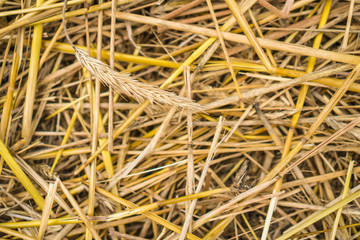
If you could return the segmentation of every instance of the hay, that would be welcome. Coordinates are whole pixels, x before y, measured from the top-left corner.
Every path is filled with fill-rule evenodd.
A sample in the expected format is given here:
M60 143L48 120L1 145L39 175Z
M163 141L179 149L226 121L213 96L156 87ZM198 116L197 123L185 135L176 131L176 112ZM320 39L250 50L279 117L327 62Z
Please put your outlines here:
M81 0L62 2L37 0L33 2L0 1L0 115L0 180L1 202L0 235L2 239L192 239L278 239L301 238L324 239L357 239L359 235L360 197L358 150L360 116L358 110L360 87L358 83L360 68L358 26L360 7L355 0L342 1L288 0L276 1L260 0L226 1L196 0L192 1L130 0L88 2Z

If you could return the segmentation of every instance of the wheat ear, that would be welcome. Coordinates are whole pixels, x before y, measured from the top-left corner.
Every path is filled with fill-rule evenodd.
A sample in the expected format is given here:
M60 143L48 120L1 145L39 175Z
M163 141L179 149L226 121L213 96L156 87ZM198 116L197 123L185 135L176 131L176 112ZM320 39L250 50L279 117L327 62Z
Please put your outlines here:
M76 47L72 42L68 34L65 22L65 11L67 0L65 0L62 13L64 30L67 39L73 48L77 59L81 64L84 67L95 77L99 79L105 86L111 86L114 91L119 94L125 94L131 97L141 103L148 100L153 104L156 104L162 106L173 106L179 108L185 108L194 111L203 111L203 107L187 98L181 97L175 94L141 82L132 78L129 74L117 72L113 70L106 64L92 57L86 52Z

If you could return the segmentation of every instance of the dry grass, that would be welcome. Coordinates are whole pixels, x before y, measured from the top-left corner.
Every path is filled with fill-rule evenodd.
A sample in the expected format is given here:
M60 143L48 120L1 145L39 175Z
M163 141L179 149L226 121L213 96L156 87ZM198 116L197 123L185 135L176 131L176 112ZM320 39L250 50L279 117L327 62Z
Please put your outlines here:
M0 239L115 239L156 240L189 239L193 240L228 239L358 239L360 235L360 209L359 161L360 87L359 83L360 67L358 26L360 6L357 1L270 0L184 0L120 0L88 2L77 0L68 2L0 0L0 184L1 198Z

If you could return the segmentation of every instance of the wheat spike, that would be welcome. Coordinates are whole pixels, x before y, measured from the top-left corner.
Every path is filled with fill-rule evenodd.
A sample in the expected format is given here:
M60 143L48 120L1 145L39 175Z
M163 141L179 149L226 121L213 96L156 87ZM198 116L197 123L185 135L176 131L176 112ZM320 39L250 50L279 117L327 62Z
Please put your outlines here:
M101 82L107 86L111 86L116 93L121 94L125 94L131 97L139 102L143 102L149 100L152 104L156 104L162 106L174 106L178 108L185 108L189 109L193 111L201 111L203 110L202 106L186 98L178 96L175 94L147 84L138 81L134 79L128 74L124 73L120 73L113 70L106 64L92 57L86 52L74 46L73 47L77 58L80 63L84 67L94 76L98 78Z

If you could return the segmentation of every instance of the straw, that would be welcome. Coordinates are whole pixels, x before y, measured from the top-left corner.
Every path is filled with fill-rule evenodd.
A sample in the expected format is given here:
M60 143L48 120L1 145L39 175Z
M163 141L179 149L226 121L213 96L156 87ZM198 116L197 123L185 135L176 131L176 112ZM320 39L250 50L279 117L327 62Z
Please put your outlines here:
M357 222L360 214L358 196L359 186L352 186L352 175L356 181L360 169L350 161L358 159L358 142L360 138L360 101L358 33L356 22L360 9L356 1L306 0L292 1L246 0L144 1L122 0L88 2L81 0L32 2L0 1L0 37L1 41L0 86L0 170L2 201L0 226L1 238L32 239L193 239L274 239L301 238L324 239L357 239L360 235Z

